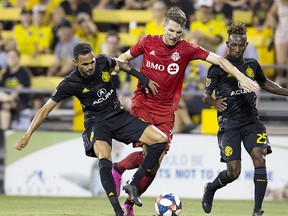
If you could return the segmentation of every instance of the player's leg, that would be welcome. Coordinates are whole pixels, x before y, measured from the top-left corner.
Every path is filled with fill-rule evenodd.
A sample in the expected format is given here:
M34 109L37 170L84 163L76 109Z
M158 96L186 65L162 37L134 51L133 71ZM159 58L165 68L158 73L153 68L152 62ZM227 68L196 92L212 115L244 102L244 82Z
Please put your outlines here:
M254 147L250 154L254 165L254 183L255 187L254 192L254 205L253 216L263 216L262 205L266 191L267 186L268 182L266 166L265 157L266 153L266 149L261 147Z
M239 160L235 160L227 163L227 169L220 172L216 178L211 182L210 182L205 185L203 198L202 202L202 206L204 210L206 213L210 213L212 209L212 205L214 197L216 191L221 188L232 182L238 178L240 174L241 170L241 161Z
M146 174L141 180L138 185L138 189L139 195L140 196L144 193L151 184L155 178L157 172L160 166L161 162L163 158L166 153L166 150L162 155L158 164L153 169L151 172ZM122 208L127 215L128 216L134 216L134 212L133 208L134 202L132 201L130 196L128 196L128 197L125 201L122 206ZM144 149L146 149L145 147Z
M155 166L159 163L159 160L165 149L167 144L168 139L166 135L153 125L149 125L145 130L141 136L139 140L140 141L150 146L146 156L145 157L141 165L133 176L132 180L126 185L122 188L131 196L132 201L137 205L140 206L142 205L141 201L139 197L138 190L137 192L132 188L137 187L138 187L139 182L143 179L142 178L152 171Z
M254 168L254 187L255 185L254 194L254 205L253 216L263 216L263 211L261 210L268 182L267 176L266 163L266 154L271 152L265 126L261 123L257 121L249 125L245 129L246 133L244 134L245 139L243 141L244 146L246 150L249 154L253 162Z
M121 185L122 174L127 170L136 169L134 168L139 168L143 160L144 156L144 152L138 151L134 152L133 152L117 163L113 164L113 176L117 187ZM145 109L133 106L132 106L130 110L130 113L138 118L144 119L146 121L154 125L158 126L154 121L153 114L150 113ZM140 143L133 143L136 145L133 147L139 147Z
M94 143L93 148L95 153L99 160L99 166L101 183L112 206L116 215L124 215L124 213L119 202L118 198L116 194L116 189L114 181L111 170L112 170L111 152L112 148L111 147L106 141L100 140L96 140Z
M135 169L133 168L138 168L141 164L144 158L144 152L142 151L138 151L130 153L126 158L125 158L117 163L113 163L112 172L113 177L115 182L117 194L118 197L120 195L120 191L121 185L122 175L125 171L126 170Z
M222 171L218 175L213 181L206 184L204 188L204 192L202 200L202 206L203 210L207 213L211 213L214 196L216 191L237 179L240 174L241 170L241 135L239 131L240 130L236 130L222 129L218 131L218 144L220 149L221 157L221 162L226 162L227 169Z

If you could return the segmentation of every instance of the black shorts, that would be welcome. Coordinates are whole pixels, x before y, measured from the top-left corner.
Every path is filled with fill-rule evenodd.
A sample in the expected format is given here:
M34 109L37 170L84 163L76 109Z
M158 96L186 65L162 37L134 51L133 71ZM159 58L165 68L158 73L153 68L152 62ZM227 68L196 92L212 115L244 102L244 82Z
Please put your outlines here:
M240 127L234 128L221 128L218 132L218 143L220 150L221 162L227 162L235 160L241 160L241 142L242 142L247 152L250 153L254 147L270 148L265 126L258 121L254 122L250 123Z
M96 157L94 151L93 146L96 140L101 140L105 141L112 146L112 139L128 144L139 140L144 131L150 124L141 120L136 117L131 115L128 111L117 111L114 115L104 119L94 118L85 119L85 130L82 135L82 139L83 138L86 155L92 157Z

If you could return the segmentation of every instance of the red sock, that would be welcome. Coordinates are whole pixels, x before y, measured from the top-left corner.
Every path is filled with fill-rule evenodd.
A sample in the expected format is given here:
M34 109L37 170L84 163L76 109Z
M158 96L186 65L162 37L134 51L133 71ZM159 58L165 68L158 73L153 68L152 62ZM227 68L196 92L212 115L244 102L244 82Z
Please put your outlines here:
M151 184L153 181L156 175L154 174L150 174L152 173L148 174L142 178L138 185L138 191L139 195L142 195L147 189Z
M138 151L130 154L125 158L119 162L117 164L117 169L118 167L119 171L124 172L126 170L130 170L136 168L138 168L141 164L144 158L143 152L142 151Z

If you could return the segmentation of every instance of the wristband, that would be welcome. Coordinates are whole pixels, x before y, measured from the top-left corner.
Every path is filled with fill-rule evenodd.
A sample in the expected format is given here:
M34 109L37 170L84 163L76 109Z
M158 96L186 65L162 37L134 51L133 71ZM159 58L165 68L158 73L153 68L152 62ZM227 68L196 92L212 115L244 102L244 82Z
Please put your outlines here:
M150 82L149 78L148 78L144 75L136 70L136 69L133 68L131 69L126 73L128 73L139 79L141 83L144 88L147 88L149 84L149 80Z

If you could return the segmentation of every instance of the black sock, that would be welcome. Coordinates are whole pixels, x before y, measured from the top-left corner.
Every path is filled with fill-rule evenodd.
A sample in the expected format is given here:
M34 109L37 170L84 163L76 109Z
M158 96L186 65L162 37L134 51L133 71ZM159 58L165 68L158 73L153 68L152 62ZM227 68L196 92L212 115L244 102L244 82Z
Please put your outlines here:
M99 160L99 162L100 176L102 185L110 202L113 207L115 212L120 211L122 211L118 198L116 195L116 188L114 180L112 174L112 162L107 159L103 158Z
M132 181L131 180L130 184L133 185L137 186L138 184L145 175L149 172L158 164L160 156L161 156L166 146L167 142L163 142L165 143L158 143L151 145L146 156L145 157L141 165L133 176Z
M254 199L255 203L254 204L254 210L258 210L262 208L262 204L265 194L268 182L267 178L267 174L266 167L257 167L259 168L255 168L254 175L254 182L255 186Z
M142 165L141 165L133 176L131 181L130 184L133 185L137 186L138 184L141 180L147 173L147 172L143 167Z
M159 143L151 145L142 163L143 168L148 172L149 172L159 163L159 159L163 152L166 147L167 143L168 142L162 142L164 143Z
M227 170L223 170L225 171L220 172L216 178L214 180L210 186L209 190L211 190L215 192L216 190L221 188L227 185L227 184L232 182L233 180L230 179L227 174Z

